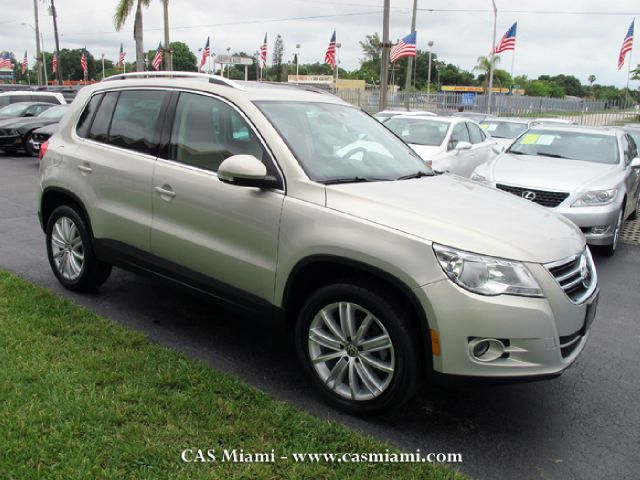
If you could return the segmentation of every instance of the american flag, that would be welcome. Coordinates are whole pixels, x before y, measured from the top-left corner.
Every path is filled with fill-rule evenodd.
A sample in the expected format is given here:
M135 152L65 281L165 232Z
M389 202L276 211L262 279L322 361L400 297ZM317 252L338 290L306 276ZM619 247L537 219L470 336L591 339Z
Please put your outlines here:
M28 67L28 62L27 51L25 51L24 57L23 59L21 73L24 75Z
M52 57L52 73L55 74L57 73L57 55L55 52Z
M83 49L80 61L81 67L83 71L84 74L86 75L88 71L87 57L86 53L86 49L87 48Z
M626 54L632 50L634 31L634 20L633 20L624 39L619 55L618 62L618 71L622 68L624 64Z
M124 65L125 59L125 55L126 55L123 49L123 44L121 43L120 47L118 65L120 66Z
M159 70L161 66L162 62L162 58L163 52L162 45L160 42L159 44L154 57L152 61L152 66L155 70Z
M260 56L261 68L266 68L267 64L267 33L265 33L265 35L263 43L260 48Z
M507 31L502 38L492 53L495 54L510 50L515 50L516 41L517 25L516 21Z
M334 69L336 65L335 57L336 51L336 31L334 30L327 49L325 56L325 63L330 65Z
M205 64L207 60L211 53L210 44L210 38L208 37L203 51L201 60L200 64L200 68L202 68Z
M11 53L7 52L2 52L0 55L0 68L3 69L13 69L12 57Z
M392 49L390 55L390 61L394 62L399 59L405 57L416 57L416 45L417 35L415 31L399 41Z

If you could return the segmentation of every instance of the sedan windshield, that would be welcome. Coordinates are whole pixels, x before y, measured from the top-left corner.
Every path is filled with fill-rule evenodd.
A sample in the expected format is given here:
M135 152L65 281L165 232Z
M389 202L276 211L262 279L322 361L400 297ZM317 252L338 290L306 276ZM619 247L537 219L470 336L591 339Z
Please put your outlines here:
M57 106L46 110L42 113L37 116L43 118L56 119L60 119L66 112L69 106L65 105L60 105L62 106Z
M524 132L528 127L526 123L521 123L485 120L480 126L493 137L498 138L514 139Z
M0 109L0 115L15 116L20 116L32 105L27 103L14 103Z
M403 139L406 143L413 144L433 146L439 146L443 143L450 125L449 123L445 122L419 118L402 118L396 117L385 122L385 126Z
M326 103L282 101L263 101L255 103L270 121L288 145L302 167L312 180L324 183L333 183L393 180L423 172L428 175L432 173L425 163L405 144L382 125L367 114L353 107Z
M619 161L616 137L584 132L572 131L532 129L520 137L506 152L514 154L534 155L565 159L608 164L615 164Z

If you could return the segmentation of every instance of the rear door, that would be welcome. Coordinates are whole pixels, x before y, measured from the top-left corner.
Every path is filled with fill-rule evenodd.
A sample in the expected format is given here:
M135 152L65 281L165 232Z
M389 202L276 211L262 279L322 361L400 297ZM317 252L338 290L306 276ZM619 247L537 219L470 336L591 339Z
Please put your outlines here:
M449 139L447 145L447 153L440 158L433 160L433 168L438 171L448 172L463 176L468 171L471 160L472 149L456 150L456 146L461 142L471 143L468 130L464 122L459 122L452 127Z
M265 163L268 173L282 178L266 146L253 127L236 108L223 100L206 94L182 92L178 99L168 148L162 152L156 164L153 182L153 222L151 234L152 250L154 254L170 262L169 269L179 267L188 280L216 286L232 294L241 290L268 302L273 300L280 218L284 195L283 189L266 190L229 185L218 180L217 171L222 161L233 155L244 154L252 155Z

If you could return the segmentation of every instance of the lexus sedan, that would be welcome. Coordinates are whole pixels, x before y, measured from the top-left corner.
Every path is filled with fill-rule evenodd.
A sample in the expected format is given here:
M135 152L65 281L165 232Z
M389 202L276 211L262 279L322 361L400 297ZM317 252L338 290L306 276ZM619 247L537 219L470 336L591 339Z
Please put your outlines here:
M529 119L511 118L486 118L480 125L484 131L491 135L492 138L496 140L497 146L503 150L509 147L513 141L528 129L532 123Z
M468 178L477 166L489 160L495 155L493 148L496 143L491 136L485 133L476 122L460 117L430 117L402 115L389 119L384 125L406 142L417 153L437 172L452 173Z
M613 255L617 247L621 228L625 219L635 216L640 204L640 161L636 144L629 134L618 128L607 129L565 126L540 126L531 129L517 139L505 152L486 164L479 166L471 176L472 180L497 188L548 208L564 216L573 222L581 229L589 244L599 246L606 255Z

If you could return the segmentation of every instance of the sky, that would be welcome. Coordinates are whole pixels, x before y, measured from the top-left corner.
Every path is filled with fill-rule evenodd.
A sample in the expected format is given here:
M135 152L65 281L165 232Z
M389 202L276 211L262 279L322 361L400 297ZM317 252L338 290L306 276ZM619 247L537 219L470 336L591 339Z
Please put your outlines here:
M207 36L211 36L212 52L256 52L267 32L270 57L276 35L282 35L285 49L285 60L291 60L299 43L301 63L322 62L332 32L336 28L341 67L350 70L358 67L362 52L358 42L373 32L382 33L382 0L238 0L231 2L196 0L170 0L170 39L184 42L195 52L204 46ZM511 52L502 53L500 67L509 71L514 60L514 74L536 78L540 75L572 74L586 84L589 74L595 74L597 83L625 86L627 65L621 71L617 71L617 58L623 39L634 16L640 17L640 1L631 0L495 0L498 8L497 41L516 20L518 24L517 44L514 58ZM419 0L416 26L418 49L428 50L427 41L434 41L433 50L441 59L467 70L472 70L478 56L487 54L491 50L493 19L490 0ZM135 59L133 32L133 11L122 31L116 32L113 25L113 14L118 0L55 0L59 25L61 48L87 48L96 58L103 54L116 61L121 41L127 54L127 62ZM35 46L33 0L0 0L0 50L11 50L21 59L25 48L33 58ZM162 1L152 0L150 6L143 9L145 50L155 49L163 38ZM390 39L394 41L407 35L410 30L412 0L391 0ZM51 52L54 44L52 18L45 9L51 0L37 0L44 47ZM632 57L632 69L640 63L640 32ZM631 88L640 88L640 81L631 81Z

